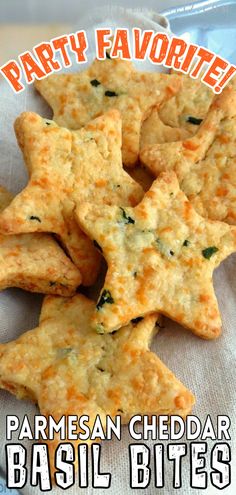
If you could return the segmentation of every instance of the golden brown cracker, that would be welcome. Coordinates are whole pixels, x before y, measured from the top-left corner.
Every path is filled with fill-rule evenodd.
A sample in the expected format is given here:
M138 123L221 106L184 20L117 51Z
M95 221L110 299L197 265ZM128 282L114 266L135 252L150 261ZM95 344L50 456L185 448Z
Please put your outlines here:
M65 296L69 296L74 294L77 287L81 282L81 277L80 272L50 235L42 234L30 234L14 235L10 236L0 235L0 290L10 287L17 287L34 292L41 292L47 294L56 294ZM12 200L12 195L4 188L0 186L0 211L3 211Z
M42 80L36 81L35 85L37 89L53 109L54 119L59 125L72 129L77 129L85 125L92 119L112 108L120 111L122 119L122 151L123 161L126 166L134 166L138 159L141 123L147 116L153 106L159 105L178 92L183 81L178 76L160 73L152 73L136 71L132 63L124 60L107 58L103 61L95 60L87 70L73 74L56 74Z
M95 303L79 294L72 298L48 297L44 301L39 326L33 330L27 332L15 341L0 345L0 386L22 399L31 399L38 403L41 413L47 417L52 416L56 422L64 415L89 416L88 426L92 428L97 414L105 428L107 414L112 418L119 414L123 424L127 423L133 415L138 414L177 414L184 417L189 414L194 403L194 397L149 348L151 338L155 332L155 324L158 314L149 315L139 322L134 322L112 335L99 335L91 329L90 320L95 308ZM60 442L59 435L52 441L47 441L53 465L55 450ZM73 441L75 446L83 440ZM79 427L75 433L79 434Z
M182 189L200 214L210 219L223 221L236 225L236 148L235 144L236 136L236 92L232 85L224 90L222 94L216 97L206 117L195 136L184 141L162 145L147 146L141 153L141 160L150 171L156 176L163 170L174 170L178 177Z
M1 215L0 224L2 233L13 234L27 232L53 232L59 236L72 259L81 272L84 285L91 285L95 280L99 270L100 255L86 235L80 230L74 219L74 209L81 201L88 200L96 203L136 205L143 196L142 188L123 170L121 155L121 120L119 114L116 110L112 110L106 114L90 122L83 128L78 131L71 131L67 129L58 127L54 122L46 120L33 113L24 113L17 119L15 124L16 134L26 162L30 177L28 185L12 202Z
M86 203L76 210L78 221L88 235L93 236L101 247L108 265L108 269L103 288L92 321L93 328L102 333L110 332L126 324L134 318L146 315L151 312L157 311L182 324L202 338L211 339L217 337L221 330L221 320L212 280L213 270L230 254L236 250L236 229L224 223L207 221L197 214L185 195L180 189L176 175L172 172L165 172L157 179L138 206L132 208L108 207L95 207L90 203Z

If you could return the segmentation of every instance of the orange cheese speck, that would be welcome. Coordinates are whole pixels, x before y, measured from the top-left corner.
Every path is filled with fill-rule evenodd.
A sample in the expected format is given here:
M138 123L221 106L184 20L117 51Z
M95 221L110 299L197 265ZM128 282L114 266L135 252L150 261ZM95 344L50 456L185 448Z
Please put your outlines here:
M208 302L210 300L210 296L206 294L200 294L199 299L200 302Z
M223 144L226 144L230 142L230 137L225 134L222 134L218 136L219 141Z
M186 141L184 142L183 143L183 147L188 150L194 151L198 149L199 146L200 145L191 141Z
M95 183L95 186L98 187L103 187L107 185L107 180L103 179L99 179L101 180L97 180Z
M219 187L216 192L216 195L220 197L223 197L227 195L228 193L228 189L225 187Z

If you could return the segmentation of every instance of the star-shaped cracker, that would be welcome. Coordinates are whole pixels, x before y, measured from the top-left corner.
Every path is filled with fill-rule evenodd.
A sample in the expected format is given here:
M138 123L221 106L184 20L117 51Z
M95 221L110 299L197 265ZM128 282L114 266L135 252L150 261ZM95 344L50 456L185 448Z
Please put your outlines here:
M210 339L218 336L221 329L221 320L212 281L213 271L223 259L236 250L236 228L220 222L207 221L196 212L179 187L178 181L173 171L162 174L153 184L139 205L134 208L104 207L97 207L87 202L76 211L79 223L90 236L92 235L101 246L108 265L108 270L102 291L92 321L93 328L102 333L110 332L126 324L132 319L157 311L184 325L202 338Z
M56 242L50 235L42 234L25 234L8 236L0 235L0 290L11 287L17 287L34 292L40 292L48 294L57 294L65 296L73 295L77 287L81 282L81 276L79 271ZM0 186L0 212L12 201L12 196L7 190Z
M146 117L153 106L158 106L178 92L183 81L178 76L169 74L142 72L136 70L131 62L119 59L108 58L103 61L95 60L87 70L73 74L56 74L35 83L37 89L53 109L54 119L58 124L71 129L77 129L85 125L92 119L112 108L118 109L122 117L122 153L124 165L134 166L138 159L141 123Z
M194 402L194 397L176 378L149 348L150 341L154 333L157 314L145 317L142 321L132 323L112 335L99 335L91 329L90 320L95 308L95 303L79 294L72 298L48 297L44 300L39 326L23 335L15 341L0 345L0 386L14 394L21 399L29 398L38 403L41 414L47 417L51 415L57 422L63 415L89 416L88 424L92 426L98 413L104 426L106 422L106 415L113 417L120 415L124 425L134 414L177 414L184 417L190 412ZM53 464L55 450L60 441L58 437L48 442Z
M88 238L79 228L74 219L74 208L82 201L88 200L98 203L125 205L136 205L143 196L143 189L123 170L121 155L121 120L119 114L115 109L91 122L78 131L71 131L57 126L54 122L46 120L33 113L24 113L16 120L15 127L17 138L23 153L30 177L28 185L12 202L0 216L0 228L2 233L13 234L31 232L52 232L58 235L72 259L82 274L82 281L84 285L91 285L95 280L99 270L100 254Z
M216 97L206 117L195 136L186 140L174 143L146 146L141 152L141 160L150 171L156 176L163 170L174 170L178 177L182 189L186 194L191 202L200 214L211 219L223 221L236 225L236 149L235 145L236 139L236 90L231 86L226 88L222 94Z

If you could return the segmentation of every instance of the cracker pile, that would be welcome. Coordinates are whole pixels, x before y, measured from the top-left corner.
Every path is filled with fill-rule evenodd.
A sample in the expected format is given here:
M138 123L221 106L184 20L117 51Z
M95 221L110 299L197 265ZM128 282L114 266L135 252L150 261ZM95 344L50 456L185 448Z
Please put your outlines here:
M164 315L181 324L201 338L214 339L221 333L221 319L212 281L213 271L225 258L236 250L236 91L232 83L217 97L198 80L177 74L141 73L129 62L117 59L113 60L108 55L105 61L95 61L88 70L77 74L55 75L37 82L36 88L53 108L54 120L49 120L30 112L22 113L15 122L15 133L29 173L28 186L14 198L1 187L0 194L0 288L13 287L48 294L43 303L38 327L25 333L15 341L0 345L0 386L22 399L28 398L38 403L41 413L58 421L62 415L89 415L91 427L98 413L105 427L106 417L120 415L124 425L134 414L177 414L184 418L190 413L195 400L193 395L149 349L151 340L160 328L160 315ZM48 442L52 461L60 438ZM108 263L104 283L101 278L101 259ZM103 285L99 292L96 285ZM96 301L88 298L91 293Z

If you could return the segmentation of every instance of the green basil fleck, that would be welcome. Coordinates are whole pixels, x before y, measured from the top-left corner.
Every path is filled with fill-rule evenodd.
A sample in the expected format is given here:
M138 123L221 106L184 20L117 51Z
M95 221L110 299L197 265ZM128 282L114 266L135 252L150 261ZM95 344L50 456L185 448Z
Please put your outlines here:
M125 210L121 207L120 208L121 212L122 210L122 217L125 224L134 224L135 222L135 220L131 217L128 215L127 214Z
M211 247L209 247L203 250L202 249L202 254L204 257L205 258L209 260L212 256L213 255L217 252L218 252L219 249L217 247L213 246Z
M187 122L188 122L194 125L200 125L202 123L203 119L197 118L190 116L187 118Z
M114 300L109 290L104 289L96 306L97 310L100 310L104 304L113 304L114 302Z
M105 96L110 97L116 97L119 95L114 91L106 90L105 92Z
M183 245L184 247L188 247L190 245L190 241L186 239L183 243Z
M101 83L96 79L94 79L90 81L90 84L95 87L99 86Z
M39 222L40 223L41 223L41 219L37 216L33 216L33 215L29 217L30 220L34 220Z
M64 358L68 356L73 350L71 347L66 347L68 348L62 348L58 349L57 353L59 358L63 359Z

